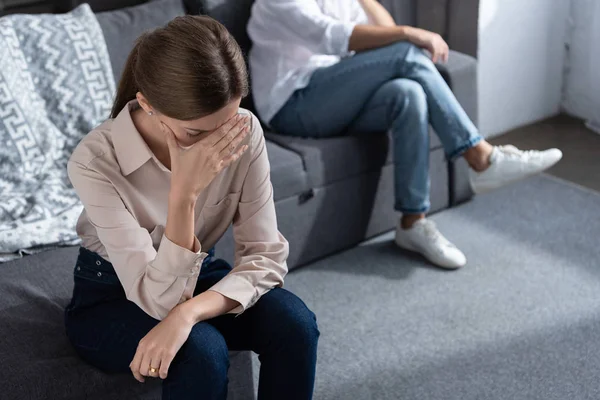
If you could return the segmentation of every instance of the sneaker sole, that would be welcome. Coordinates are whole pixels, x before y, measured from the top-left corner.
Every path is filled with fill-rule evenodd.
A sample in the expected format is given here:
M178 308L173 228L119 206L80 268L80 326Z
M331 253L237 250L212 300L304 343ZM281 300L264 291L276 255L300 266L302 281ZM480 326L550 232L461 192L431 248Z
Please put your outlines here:
M474 184L470 178L469 180L470 186L472 190L475 194L482 194L490 192L500 188L520 181L531 177L539 174L543 172L557 164L562 158L562 153L559 158L548 165L520 177L505 181L501 184L489 185L484 184L486 183Z
M448 270L455 270L459 269L467 264L457 266L455 265L451 265L440 263L436 260L433 259L425 253L420 251L409 244L399 241L396 236L395 241L396 245L402 249L419 255L423 257L432 264L437 267Z

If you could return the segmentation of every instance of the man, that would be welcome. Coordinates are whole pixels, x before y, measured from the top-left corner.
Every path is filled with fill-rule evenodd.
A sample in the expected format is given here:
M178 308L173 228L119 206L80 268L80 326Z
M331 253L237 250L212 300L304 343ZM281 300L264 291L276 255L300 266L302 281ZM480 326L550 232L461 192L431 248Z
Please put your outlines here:
M562 153L557 149L523 152L512 146L494 147L482 138L433 64L447 61L450 49L440 35L413 27L396 25L390 14L375 0L256 0L249 23L248 32L253 42L250 60L256 106L261 118L278 132L285 135L319 138L357 134L374 134L388 131L392 133L395 170L395 209L402 213L396 232L396 244L402 248L420 253L435 265L445 268L459 268L467 263L464 254L443 236L425 214L429 208L429 124L433 125L449 159L464 157L471 168L469 181L476 194L491 190L545 170L560 160Z

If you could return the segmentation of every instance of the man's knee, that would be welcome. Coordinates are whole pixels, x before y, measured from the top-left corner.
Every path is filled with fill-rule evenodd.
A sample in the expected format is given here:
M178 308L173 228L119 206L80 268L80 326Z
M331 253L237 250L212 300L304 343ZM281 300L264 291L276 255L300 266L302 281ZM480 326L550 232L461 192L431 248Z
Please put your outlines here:
M405 41L401 41L389 45L383 48L385 51L391 53L398 63L398 68L403 69L407 67L415 67L429 69L436 69L435 65L422 48L412 43Z
M388 95L395 104L394 113L403 112L407 112L425 117L427 116L427 97L422 85L415 81L407 79L396 79L387 83L383 89L388 92Z

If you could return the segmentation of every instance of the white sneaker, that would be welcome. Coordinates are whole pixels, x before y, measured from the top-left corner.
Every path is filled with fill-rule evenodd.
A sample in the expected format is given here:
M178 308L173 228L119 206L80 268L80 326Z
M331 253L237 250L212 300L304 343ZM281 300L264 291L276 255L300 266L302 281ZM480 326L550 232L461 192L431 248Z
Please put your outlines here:
M400 223L397 227L395 241L398 246L404 249L420 253L431 262L440 267L448 269L456 269L466 265L466 257L460 250L443 236L438 230L434 222L427 219L420 219L409 229L402 229Z
M490 157L490 166L485 170L481 172L477 172L471 169L469 172L469 178L472 189L476 194L480 194L537 174L549 168L558 162L562 157L562 152L558 149L553 148L543 151L522 151L511 145L505 146L495 146Z

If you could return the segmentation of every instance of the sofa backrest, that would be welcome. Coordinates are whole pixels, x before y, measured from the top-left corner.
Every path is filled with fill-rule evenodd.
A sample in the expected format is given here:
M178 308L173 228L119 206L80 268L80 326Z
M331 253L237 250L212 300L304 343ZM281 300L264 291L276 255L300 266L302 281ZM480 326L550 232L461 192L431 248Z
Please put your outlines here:
M449 43L452 49L477 57L479 0L380 0L393 15L398 23L412 25L437 32L443 35ZM245 30L245 25L250 14L250 10L253 0L184 0L189 12L194 13L202 12L212 16L224 23L232 32L244 50L248 51L250 43ZM17 6L16 3L0 1L0 16L6 13L23 12L29 13L50 12L65 12L83 2L88 2L95 12L130 6L145 2L145 0L55 0L35 1L31 0L24 5Z
M436 32L442 35L447 41L451 49L470 55L477 58L478 38L479 0L412 0L414 3L416 25L421 28Z
M174 18L185 14L185 9L181 1L173 0L156 0L151 2L130 7L97 13L96 15L99 23L103 31L111 61L115 82L119 82L126 61L136 39L145 31L153 29L164 25Z
M251 42L246 31L246 26L250 17L251 9L254 0L184 0L186 7L191 14L205 14L215 19L223 24L230 32L239 44L245 54L250 50Z

